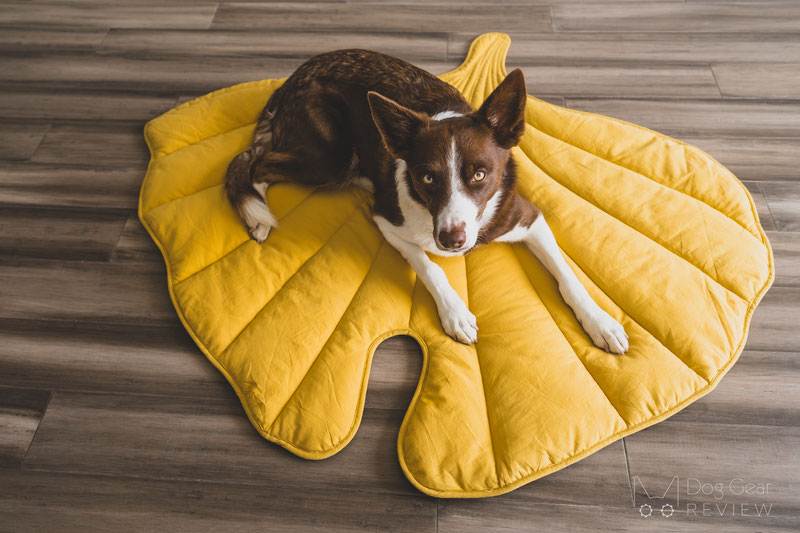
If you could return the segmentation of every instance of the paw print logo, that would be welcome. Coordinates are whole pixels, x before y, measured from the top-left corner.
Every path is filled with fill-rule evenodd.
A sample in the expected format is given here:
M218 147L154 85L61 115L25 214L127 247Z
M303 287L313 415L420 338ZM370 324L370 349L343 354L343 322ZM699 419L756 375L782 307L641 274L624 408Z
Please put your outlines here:
M652 507L648 504L642 504L640 507L640 514L641 516L646 518L651 516L653 511Z

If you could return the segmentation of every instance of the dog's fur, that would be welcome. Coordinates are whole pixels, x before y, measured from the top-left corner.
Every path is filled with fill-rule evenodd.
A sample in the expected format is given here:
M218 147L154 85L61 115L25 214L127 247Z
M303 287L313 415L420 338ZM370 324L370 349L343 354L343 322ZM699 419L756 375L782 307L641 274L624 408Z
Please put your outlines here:
M226 178L226 194L257 242L262 243L276 223L266 203L266 190L271 184L287 181L310 185L359 185L374 192L374 221L387 240L406 258L435 299L444 331L464 344L477 342L477 321L440 269L426 254L461 255L476 246L494 241L524 242L557 280L562 295L596 346L619 354L628 350L628 338L623 328L593 301L565 261L539 209L516 193L514 162L509 153L524 133L526 92L521 70L512 71L476 112L454 87L398 58L363 50L342 50L316 56L297 69L271 97L258 122L251 147L231 161Z

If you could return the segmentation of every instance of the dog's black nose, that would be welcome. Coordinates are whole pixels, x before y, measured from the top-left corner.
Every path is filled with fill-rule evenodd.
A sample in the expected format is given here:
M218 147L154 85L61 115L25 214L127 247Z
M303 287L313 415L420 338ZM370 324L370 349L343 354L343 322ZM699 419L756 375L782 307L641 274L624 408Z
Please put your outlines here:
M462 247L466 241L466 234L463 228L458 227L448 231L444 230L440 231L438 238L441 245L445 248L454 250Z

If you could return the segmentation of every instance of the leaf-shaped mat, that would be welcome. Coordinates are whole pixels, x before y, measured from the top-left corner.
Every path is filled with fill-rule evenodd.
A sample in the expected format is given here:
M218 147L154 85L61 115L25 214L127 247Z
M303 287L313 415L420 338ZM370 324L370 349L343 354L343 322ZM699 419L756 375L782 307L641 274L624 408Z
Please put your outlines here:
M268 201L280 223L262 246L252 240L224 197L223 178L230 159L248 147L258 115L281 80L264 80L223 89L187 103L151 121L144 130L152 157L141 191L139 216L165 257L170 295L183 323L205 355L230 381L258 433L304 458L321 459L337 453L352 439L360 423L372 355L382 339L404 333L418 340L424 352L423 375L398 435L399 462L411 482L426 494L443 497L480 497L504 493L574 462L624 436L662 420L710 391L742 351L751 314L774 277L771 251L747 191L731 173L702 151L647 129L610 118L566 109L528 97L526 134L514 154L519 166L519 191L542 209L567 259L596 301L630 333L630 353L616 357L594 347L559 294L553 279L523 246L492 243L463 257L436 260L477 317L481 332L476 346L457 344L442 332L432 298L400 255L381 236L370 217L371 195L358 188L335 192L282 184L269 188ZM475 41L463 66L442 76L477 106L505 76L504 58L511 40L504 34L486 34Z

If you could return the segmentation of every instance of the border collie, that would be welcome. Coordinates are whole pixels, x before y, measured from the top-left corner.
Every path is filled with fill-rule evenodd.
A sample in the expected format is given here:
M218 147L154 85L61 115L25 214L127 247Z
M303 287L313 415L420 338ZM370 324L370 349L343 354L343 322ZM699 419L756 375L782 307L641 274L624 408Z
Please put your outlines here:
M365 50L341 50L318 55L300 66L270 98L258 121L251 146L231 162L226 177L226 194L256 242L263 243L276 222L266 202L266 188L282 181L314 186L355 184L374 193L373 220L387 241L403 255L434 298L444 332L456 340L470 345L478 340L477 319L449 283L444 271L429 258L428 253L443 256L463 255L477 246L495 241L524 243L556 279L561 294L596 347L618 354L628 351L628 336L622 326L595 303L567 264L540 210L516 192L515 166L509 150L519 142L525 127L526 86L520 69L514 70L490 95L478 110L474 110L456 89L427 72L397 58Z

